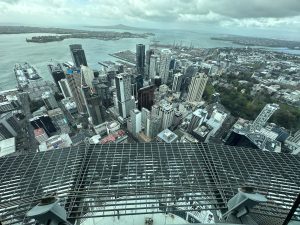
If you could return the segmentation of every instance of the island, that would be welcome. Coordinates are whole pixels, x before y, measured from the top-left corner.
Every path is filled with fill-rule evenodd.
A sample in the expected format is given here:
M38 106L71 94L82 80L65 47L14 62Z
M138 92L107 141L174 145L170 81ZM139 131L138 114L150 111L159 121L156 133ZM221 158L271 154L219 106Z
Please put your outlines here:
M300 49L300 42L298 41L294 41L275 39L268 38L254 37L241 36L233 35L226 35L228 36L212 37L210 38L213 40L226 41L231 42L235 44L247 46L257 46L268 47L281 48L285 48L297 50Z
M26 38L26 42L44 43L57 41L61 41L65 39L74 38L88 39L109 40L117 40L125 38L147 38L154 35L153 33L136 33L126 32L104 31L96 31L78 30L74 29L54 28L29 27L27 26L0 26L0 34L11 34L34 33L41 33L52 34L49 35L34 36L30 38Z

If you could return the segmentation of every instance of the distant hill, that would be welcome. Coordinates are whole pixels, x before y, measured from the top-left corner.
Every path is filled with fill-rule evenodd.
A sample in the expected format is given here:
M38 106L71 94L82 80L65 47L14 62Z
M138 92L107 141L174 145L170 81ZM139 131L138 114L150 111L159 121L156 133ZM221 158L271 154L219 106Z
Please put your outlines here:
M122 24L116 24L118 25L104 26L86 26L84 27L92 28L96 28L109 29L113 29L128 30L151 30L148 28L142 28L129 26Z

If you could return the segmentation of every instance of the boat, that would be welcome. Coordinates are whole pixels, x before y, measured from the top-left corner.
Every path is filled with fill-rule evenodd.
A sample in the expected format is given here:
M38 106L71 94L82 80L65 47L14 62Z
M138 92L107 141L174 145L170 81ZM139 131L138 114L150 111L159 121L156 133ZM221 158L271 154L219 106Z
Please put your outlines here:
M25 62L24 64L15 64L14 71L19 88L23 88L27 86L28 86L29 83L34 82L41 79L40 75L38 73L34 67L29 64L30 63Z

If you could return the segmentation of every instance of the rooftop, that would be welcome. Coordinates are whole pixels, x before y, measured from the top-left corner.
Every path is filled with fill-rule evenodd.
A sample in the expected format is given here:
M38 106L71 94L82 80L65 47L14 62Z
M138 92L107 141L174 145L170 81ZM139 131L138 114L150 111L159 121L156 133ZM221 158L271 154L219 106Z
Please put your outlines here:
M166 129L164 130L157 135L160 139L167 143L171 143L177 139L178 138L177 134L176 134L168 129Z

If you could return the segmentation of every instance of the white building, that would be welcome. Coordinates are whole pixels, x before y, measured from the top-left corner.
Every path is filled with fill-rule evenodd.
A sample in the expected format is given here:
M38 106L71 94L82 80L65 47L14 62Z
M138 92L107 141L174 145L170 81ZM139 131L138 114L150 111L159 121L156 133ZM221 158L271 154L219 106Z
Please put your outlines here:
M106 125L107 130L107 134L113 133L120 129L121 126L119 122L117 121L110 121L112 122L108 122Z
M91 90L92 88L93 90L93 86L92 82L94 78L94 72L90 67L84 66L82 64L81 69L81 74L83 79L84 77L85 84L87 84Z
M116 87L117 101L118 105L119 115L123 118L125 118L129 116L131 110L135 108L135 101L133 95L132 97L131 77L129 74L123 73L121 74L120 74L115 77Z
M72 140L71 140L69 135L67 134L62 134L60 135L56 135L49 138L44 142L42 142L39 146L39 151L45 151L50 150L63 148L70 147L72 144Z
M68 98L73 97L71 89L67 80L68 79L62 79L58 81L59 87L60 87L62 92L64 96L64 98Z
M164 130L157 135L157 141L161 142L170 143L174 142L178 139L178 135L177 135L173 132L168 129L166 129Z
M149 76L150 79L154 79L154 78L157 74L158 69L159 65L158 60L159 56L155 54L153 55L151 55L150 60Z
M150 118L150 114L151 114L149 110L146 108L142 107L141 114L142 112L141 118L142 116L141 122L143 127L146 127L147 119L149 116Z
M200 102L202 98L203 93L205 89L206 84L208 79L208 77L206 74L202 73L198 73L197 75L193 77L190 86L189 84L189 89L187 99L188 102Z
M159 75L161 77L161 81L163 85L164 84L167 83L169 75L169 70L171 59L171 51L168 49L163 49L161 52L160 62L160 66Z
M128 127L131 133L134 135L135 135L142 131L141 130L142 126L141 127L142 120L141 122L142 116L141 112L137 109L134 109L130 111L130 120L129 127Z

